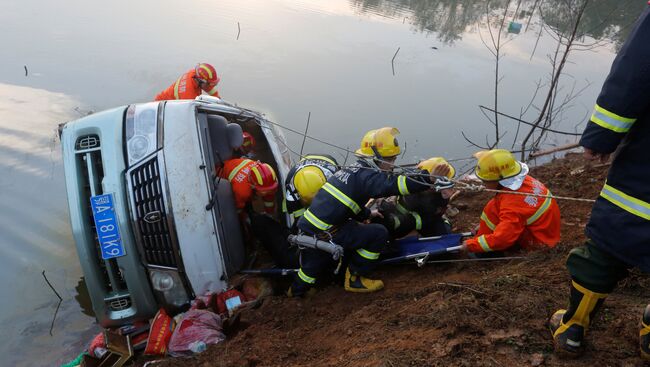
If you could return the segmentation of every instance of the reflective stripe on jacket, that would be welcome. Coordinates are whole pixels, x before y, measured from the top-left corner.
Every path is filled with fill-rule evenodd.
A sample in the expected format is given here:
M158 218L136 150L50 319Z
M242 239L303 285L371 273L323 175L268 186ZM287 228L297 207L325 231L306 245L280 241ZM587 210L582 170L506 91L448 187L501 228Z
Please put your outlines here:
M155 96L155 101L186 99L194 99L202 93L202 90L194 78L196 74L194 68L182 75L173 83L167 88ZM206 94L219 97L216 86Z
M415 220L416 230L420 231L422 229L426 231L433 225L441 219L447 208L448 200L444 198L441 193L431 190L411 195L403 196L398 199L396 208L400 213L412 216Z
M598 97L594 112L580 140L581 145L595 152L607 154L619 149L612 163L605 183L599 197L593 207L586 233L593 243L631 266L637 266L645 272L650 272L650 166L648 158L648 143L650 139L650 42L650 8L646 7L615 59Z
M531 249L540 245L552 247L558 243L560 238L560 211L555 199L533 196L514 195L503 193L497 193L486 205L481 215L479 229L476 237L467 241L468 249L472 252L484 252L505 250L516 243L525 248ZM549 191L542 183L530 176L526 176L522 185L516 192L533 193L537 195L550 195Z
M249 175L251 168L255 161L244 158L234 158L226 161L220 175L220 177L227 179L231 185L235 201L235 204L238 210L244 209L246 205L252 201L254 192L249 181ZM275 197L263 197L264 207L266 213L273 213L275 206Z
M335 225L339 225L350 218L361 220L368 218L369 212L365 205L369 199L420 192L429 189L429 180L426 171L416 171L422 175L411 178L401 175L395 175L372 168L368 163L361 159L353 165L342 169L335 173L315 196L309 208L299 220L298 227L305 232L312 233L328 230Z

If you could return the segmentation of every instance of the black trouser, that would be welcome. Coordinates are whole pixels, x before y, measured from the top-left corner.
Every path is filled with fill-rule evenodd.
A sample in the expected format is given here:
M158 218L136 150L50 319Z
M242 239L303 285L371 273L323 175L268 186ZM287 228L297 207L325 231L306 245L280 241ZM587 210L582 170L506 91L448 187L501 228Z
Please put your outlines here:
M349 220L340 226L332 236L332 242L341 246L345 249L345 254L351 273L359 275L367 275L373 270L377 263L379 254L386 244L388 237L388 232L384 226L377 224L361 224L353 220ZM296 295L300 293L299 289L303 289L314 284L317 278L328 265L332 262L332 258L330 254L322 251L314 250L303 250L301 253L301 267L293 287Z
M250 216L252 230L255 236L269 253L278 267L283 268L295 268L299 266L298 257L298 251L296 247L291 247L287 238L290 233L289 229L269 216L253 213Z
M384 218L377 218L373 219L373 223L377 223L386 227L389 233L390 239L397 239L405 236L417 229L416 225L416 221L413 215L400 212L396 209L394 205L383 205L381 212ZM421 215L421 229L417 231L424 237L438 236L451 233L451 225L440 215Z
M437 236L443 235L450 234L452 229L451 225L444 217L440 216L433 216L429 217L423 216L422 219L422 228L419 232L422 237L426 237Z
M614 289L619 281L627 277L629 266L588 240L585 244L570 251L566 264L572 278L577 283L591 291L599 293L611 293Z

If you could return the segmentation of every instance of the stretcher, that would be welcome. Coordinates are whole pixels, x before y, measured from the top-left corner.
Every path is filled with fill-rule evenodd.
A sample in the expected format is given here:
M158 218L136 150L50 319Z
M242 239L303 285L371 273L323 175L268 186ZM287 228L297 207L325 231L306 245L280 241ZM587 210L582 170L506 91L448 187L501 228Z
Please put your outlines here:
M424 265L430 258L459 251L463 239L472 236L471 232L465 232L440 236L426 237L410 236L395 241L392 251L383 255L380 259L380 264L392 264L407 263L413 260L420 267ZM334 260L339 260L343 255L343 249L334 243L317 240L312 237L303 235L297 236L291 235L288 240L292 243L304 247L321 250L332 254ZM243 274L281 276L297 273L298 269L284 269L272 268L270 269L246 269L239 272Z
M420 268L432 257L438 256L459 251L462 243L463 239L472 236L471 232L465 232L463 233L454 233L440 236L428 237L409 236L395 241L394 250L382 256L380 262L382 264L390 264L405 263L413 260Z

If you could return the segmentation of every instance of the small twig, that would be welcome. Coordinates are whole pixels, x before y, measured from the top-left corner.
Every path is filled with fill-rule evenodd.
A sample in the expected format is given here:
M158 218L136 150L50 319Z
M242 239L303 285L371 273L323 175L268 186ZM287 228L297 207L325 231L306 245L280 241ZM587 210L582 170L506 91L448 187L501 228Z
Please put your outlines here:
M303 151L310 123L310 120L311 112L309 112L306 126L305 130L302 144L300 152L300 157L301 159L303 155Z
M566 150L568 150L580 147L579 143L572 143L570 144L569 144L553 148L541 151L533 152L529 154L529 158L535 158L546 155Z
M28 74L28 69L26 65L24 65L25 75L27 78Z
M237 22L238 28L238 32L236 40L238 40L240 36L241 31L240 24L241 23Z
M447 286L459 288L464 288L478 294L485 295L486 295L486 293L476 290L463 284L451 283L443 282L439 282L438 285L442 285Z
M549 128L541 128L541 130L554 133L563 135L576 136L580 136L583 134L581 133L575 133L563 131L558 130ZM535 126L535 123L529 122L501 112L496 112L496 113L500 115L521 123L531 126ZM478 108L487 110L491 112L495 112L496 111L495 110L489 107L481 105L480 104Z
M42 275L48 285L59 299L55 312L53 316L49 332L50 336L53 336L53 333L52 333L55 320L59 309L63 299L62 298L47 278L45 274L45 270L42 270Z
M502 364L497 361L497 360L490 356L489 359L493 361L493 362L499 366L502 366Z
M467 137L464 133L464 131L461 131L461 134L466 141L473 146L479 149L485 150L489 150L488 148L484 147L481 146L475 143Z
M45 270L42 271L42 276L43 276L45 280L48 285L53 291L59 299L60 300L62 300L62 298L52 285L47 278L45 274Z
M400 48L399 46L395 53L391 61L392 68L392 72L393 76L395 75L394 62L395 59L397 55L400 50Z

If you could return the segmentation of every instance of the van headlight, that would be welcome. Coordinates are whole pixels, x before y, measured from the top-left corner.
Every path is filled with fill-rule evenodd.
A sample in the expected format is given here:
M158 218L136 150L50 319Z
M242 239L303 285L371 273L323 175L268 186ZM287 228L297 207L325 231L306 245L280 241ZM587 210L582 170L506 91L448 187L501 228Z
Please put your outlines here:
M168 309L177 309L191 302L178 272L173 270L151 269L150 268L149 273L152 286L157 294L159 300Z
M132 105L127 109L125 131L126 129L126 147L129 166L134 165L158 149L158 143L157 139L158 133L158 102L151 102L151 103Z

